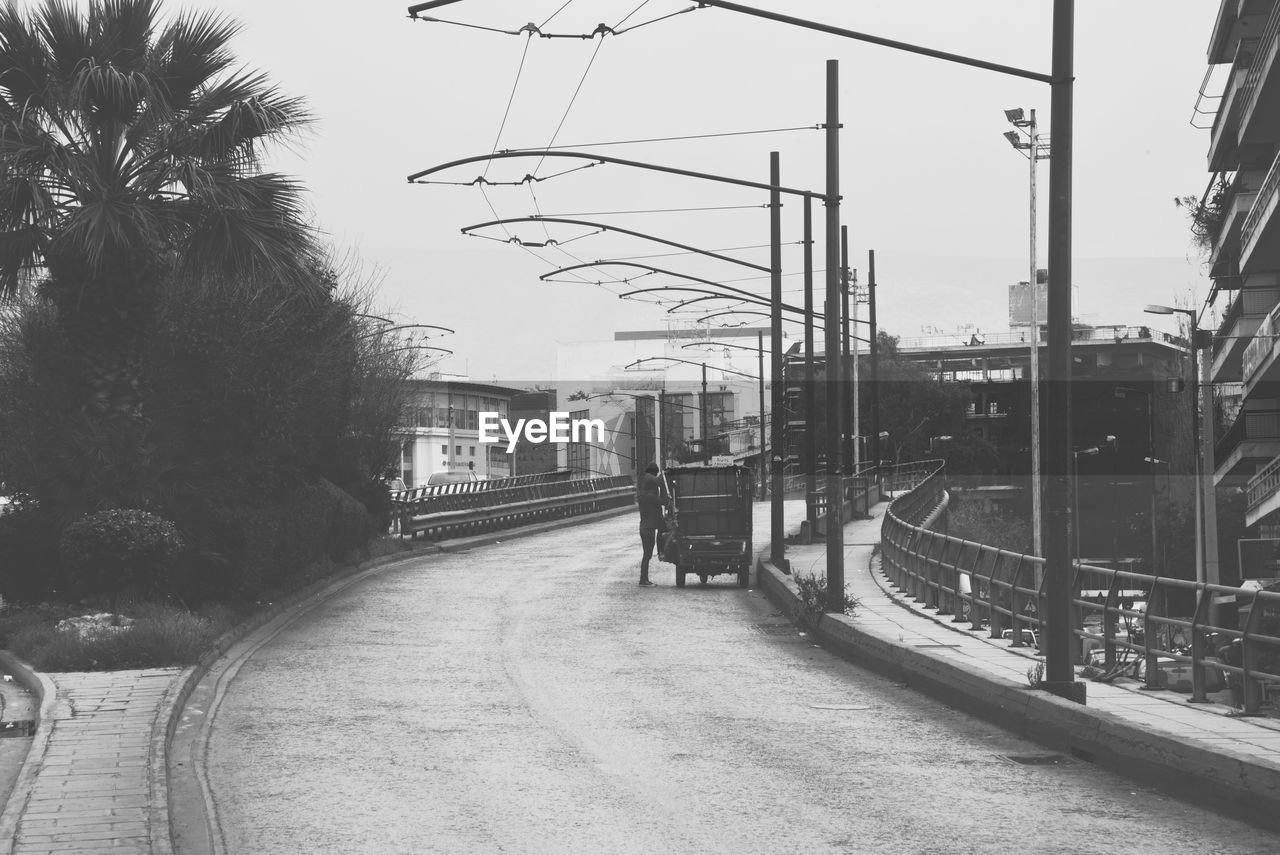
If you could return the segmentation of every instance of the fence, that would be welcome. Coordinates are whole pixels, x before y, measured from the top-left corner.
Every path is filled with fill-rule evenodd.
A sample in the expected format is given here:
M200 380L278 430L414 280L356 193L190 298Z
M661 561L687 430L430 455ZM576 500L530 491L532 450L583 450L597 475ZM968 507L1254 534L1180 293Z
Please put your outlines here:
M1074 658L1101 651L1099 680L1140 672L1148 689L1167 688L1175 677L1189 672L1192 702L1201 702L1217 681L1232 687L1234 704L1255 715L1280 692L1280 593L1210 584L1075 563L1072 571L1072 635L1080 641ZM1042 558L1006 551L932 530L931 526L944 519L947 497L943 465L933 461L931 472L890 504L882 523L882 568L893 585L940 614L951 614L955 622L968 621L974 631L987 631L992 638L1008 638L1014 647L1043 638L1044 563ZM1230 603L1237 607L1240 621L1212 620L1215 601L1224 611ZM1171 615L1171 603L1195 601L1192 615ZM1083 597L1079 592L1091 588L1105 592L1097 597Z
M399 534L404 537L434 540L485 533L546 520L562 518L628 505L634 501L634 483L628 475L593 478L569 479L567 470L545 474L553 477L522 476L485 482L443 485L399 492L393 500L393 512L399 523Z

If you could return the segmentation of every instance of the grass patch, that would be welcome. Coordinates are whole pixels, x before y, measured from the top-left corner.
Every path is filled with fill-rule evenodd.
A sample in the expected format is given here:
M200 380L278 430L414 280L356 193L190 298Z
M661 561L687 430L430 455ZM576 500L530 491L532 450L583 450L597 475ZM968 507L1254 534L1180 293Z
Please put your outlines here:
M0 619L0 639L6 648L40 672L119 670L155 667L183 666L195 663L217 638L242 618L227 607L216 606L196 612L168 604L134 603L122 607L121 613L132 619L132 623L116 632L84 635L73 629L58 629L57 621L80 614L85 610L59 604L46 604L12 611Z

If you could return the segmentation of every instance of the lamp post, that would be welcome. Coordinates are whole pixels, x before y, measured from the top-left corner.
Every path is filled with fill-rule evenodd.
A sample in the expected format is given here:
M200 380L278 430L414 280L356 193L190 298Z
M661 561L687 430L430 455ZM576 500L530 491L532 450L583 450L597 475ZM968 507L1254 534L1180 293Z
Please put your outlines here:
M1033 551L1036 556L1043 556L1040 444L1039 311L1036 225L1037 221L1036 162L1049 157L1048 146L1041 143L1037 128L1035 109L1029 110L1029 119L1021 108L1004 111L1006 119L1019 130L1005 132L1003 136L1028 159L1030 200L1029 209L1029 273L1031 342L1030 349L1031 411L1031 469Z
M1202 458L1200 418L1200 397L1202 386L1200 382L1198 350L1202 345L1205 332L1199 329L1197 315L1194 310L1151 304L1144 308L1145 313L1164 315L1182 314L1188 318L1190 333L1191 364L1190 403L1195 487L1194 506L1196 545L1196 582L1216 581L1207 579L1206 566L1206 534L1204 530L1204 520L1207 502L1212 500L1207 493L1204 482L1204 464Z

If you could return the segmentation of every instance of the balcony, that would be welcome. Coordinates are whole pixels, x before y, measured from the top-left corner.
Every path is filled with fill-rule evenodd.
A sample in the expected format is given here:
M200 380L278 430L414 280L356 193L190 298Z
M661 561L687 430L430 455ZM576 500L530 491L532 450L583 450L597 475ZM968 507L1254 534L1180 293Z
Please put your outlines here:
M1271 165L1248 214L1242 224L1240 234L1240 272L1246 275L1280 269L1280 219L1276 215L1277 202L1280 197L1280 153Z
M1223 319L1215 335L1212 376L1216 382L1238 382L1242 380L1243 370L1243 354L1270 311L1280 303L1280 287L1242 289L1234 293L1234 297L1225 311Z
M1208 157L1209 172L1231 171L1237 166L1242 106L1245 86L1250 76L1250 72L1259 40L1250 38L1239 40L1227 82L1220 100L1212 128Z
M1273 459L1249 481L1246 491L1247 500L1245 522L1247 526L1252 527L1260 521L1280 509L1280 456Z
M1277 54L1280 50L1280 2L1272 7L1262 34L1254 46L1252 62L1239 93L1239 127L1238 142L1240 146L1274 143L1280 135L1280 74L1275 74Z
M1251 476L1257 468L1280 454L1280 410L1246 410L1241 412L1232 426L1217 443L1215 449L1215 482L1234 476Z
M1259 189L1265 178L1265 172L1260 169L1240 169L1232 180L1227 190L1210 257L1209 276L1215 280L1215 286L1222 291L1239 288L1243 283L1239 275L1240 242L1239 238L1242 225L1257 197Z

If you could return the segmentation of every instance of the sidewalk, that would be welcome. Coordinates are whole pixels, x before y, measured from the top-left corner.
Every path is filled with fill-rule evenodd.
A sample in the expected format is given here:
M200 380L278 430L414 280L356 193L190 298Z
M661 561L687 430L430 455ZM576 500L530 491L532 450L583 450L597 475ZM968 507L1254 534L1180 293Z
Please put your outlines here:
M167 827L155 828L152 805L165 798L164 781L158 780L152 765L152 727L180 669L169 668L110 672L64 673L48 675L57 689L51 720L40 721L39 728L47 730L47 739L34 741L26 766L32 771L27 785L16 788L13 798L21 803L6 805L0 832L6 836L1 851L24 855L101 852L136 853L169 852Z
M1076 756L1184 793L1194 791L1200 803L1208 783L1233 791L1220 805L1257 822L1280 816L1280 720L1238 716L1228 705L1188 703L1185 693L1141 690L1141 682L1123 679L1111 684L1087 681L1087 701L1084 707L1030 688L1026 672L1044 659L1032 647L1013 648L1008 642L971 631L967 622L953 623L950 615L937 616L898 592L879 571L879 559L872 560L886 503L872 508L872 518L846 523L844 534L845 578L848 590L859 603L852 619L826 617L819 630L824 642L857 663L891 675L954 706L962 708L1030 738ZM825 576L826 545L822 542L786 547L792 573ZM761 563L759 585L779 600L790 581L770 565Z

